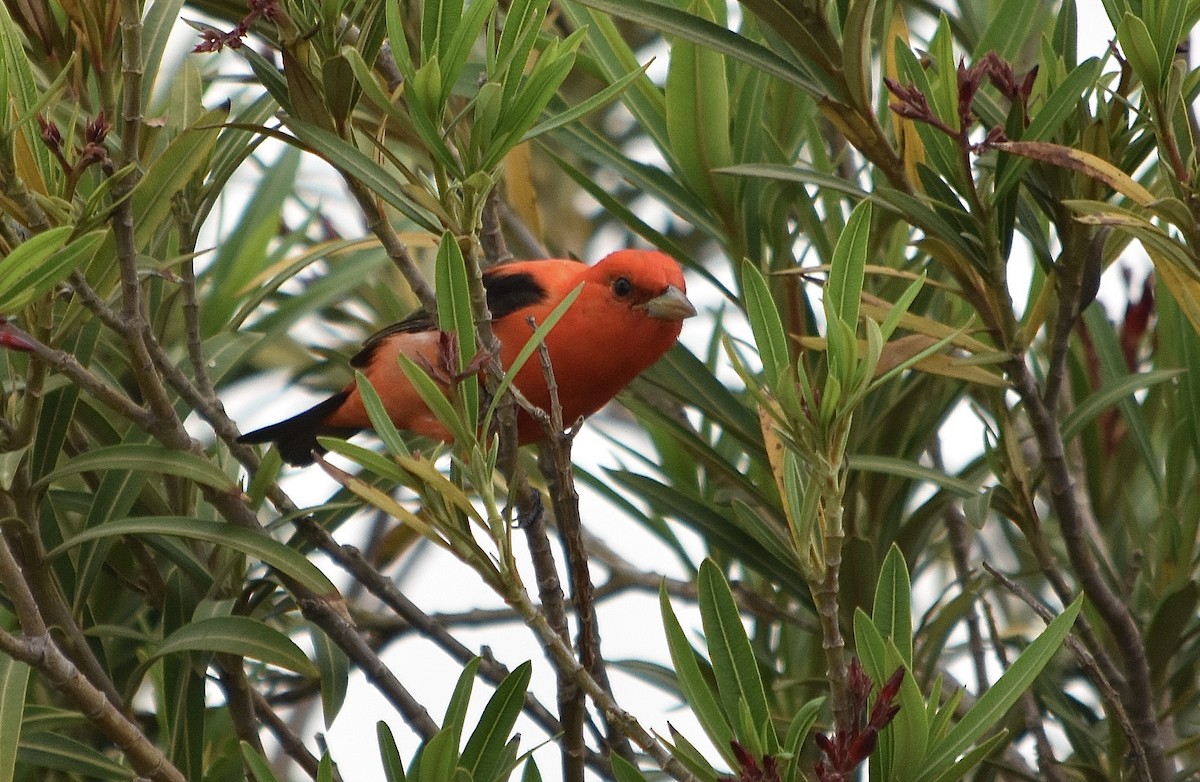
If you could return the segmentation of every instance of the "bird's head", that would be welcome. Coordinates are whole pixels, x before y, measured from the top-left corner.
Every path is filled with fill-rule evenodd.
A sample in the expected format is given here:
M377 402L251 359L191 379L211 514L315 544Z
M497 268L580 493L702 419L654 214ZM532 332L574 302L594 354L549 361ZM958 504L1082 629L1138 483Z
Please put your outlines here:
M673 323L677 334L682 320L696 315L696 310L686 295L686 286L681 268L673 258L661 252L646 250L627 249L612 253L590 268L588 274L589 282L605 286L607 298L611 305L636 315Z

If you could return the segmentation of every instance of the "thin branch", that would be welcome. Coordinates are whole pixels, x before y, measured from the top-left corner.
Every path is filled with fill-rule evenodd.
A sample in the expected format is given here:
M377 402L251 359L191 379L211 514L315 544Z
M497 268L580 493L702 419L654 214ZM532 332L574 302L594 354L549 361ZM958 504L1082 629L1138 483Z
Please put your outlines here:
M426 710L404 687L368 644L355 626L325 601L314 597L300 599L298 603L305 617L318 624L362 671L376 688L403 716L405 720L425 742L429 740L438 732L439 727Z
M1124 664L1128 688L1125 701L1134 729L1129 738L1136 752L1145 752L1149 778L1155 782L1166 782L1172 774L1159 739L1159 723L1155 708L1154 692L1142 631L1124 599L1114 591L1102 575L1092 549L1093 544L1100 545L1101 541L1091 539L1077 501L1074 482L1067 464L1061 433L1053 413L1043 403L1036 384L1025 361L1016 358L1008 364L1008 373L1018 394L1024 403L1041 452L1052 505L1057 515L1068 555L1084 591L1112 634Z
M612 725L650 756L666 774L681 782L694 782L694 778L678 760L651 734L642 727L637 719L620 707L610 694L601 687L577 661L571 648L549 624L544 614L535 607L524 590L516 589L505 597L532 630L558 670L570 676L605 715Z
M122 751L138 774L148 779L164 782L186 782L185 777L142 731L139 725L131 720L111 703L106 696L81 674L57 646L49 633L22 638L0 631L0 651L34 668L49 685L73 703L78 710Z
M577 422L572 422L572 430L568 431L563 420L557 381L547 346L543 342L539 347L539 356L551 403L548 425L545 429L545 437L539 447L539 466L547 482L561 543L566 553L567 571L571 589L571 601L575 608L577 620L577 648L580 662L601 687L611 694L612 690L600 646L600 635L594 607L594 587L590 575L588 551L584 537L571 453L574 436L578 429ZM608 724L608 741L611 749L632 762L635 756L627 741ZM536 330L536 324L531 317L528 324Z
M393 229L371 191L363 184L348 175L342 175L350 193L358 204L367 224L368 229L378 238L385 252L399 270L423 307L430 312L436 311L436 298L433 290L420 271L407 246L400 238Z
M239 739L249 745L260 754L264 754L256 718L256 709L252 693L256 692L250 685L245 673L243 658L230 654L217 654L215 659L220 681L226 697L227 708L235 731Z
M566 616L564 596L549 539L541 494L522 481L523 491L517 497L518 526L524 532L528 544L544 620L560 642L570 647L570 639ZM584 707L583 694L575 680L556 663L557 697L562 738L563 776L569 782L582 779ZM578 664L572 655L571 663Z
M316 778L320 761L308 751L303 742L290 728L284 720L278 715L264 696L256 690L251 689L250 694L255 715L274 736L285 753L311 777ZM334 782L342 782L342 778L335 765L333 772Z
M956 503L948 503L943 514L947 530L956 577L963 592L967 592L971 573L970 561L971 543L967 520ZM973 601L970 610L965 616L965 622L968 634L968 647L970 651L976 680L977 692L982 695L987 689L989 684L986 672L986 659L983 639L976 607L977 603ZM945 466L943 461L940 438L935 437L928 451L933 466L940 471L945 471Z
M1063 776L1045 731L1043 716L1032 689L1027 689L1020 698L1024 711L1025 727L1034 737L1039 771L1042 777L1050 782L1063 782ZM1011 664L990 604L985 599L982 603L987 622L993 650L1003 670L1007 672Z
M1068 635L1064 643L1096 685L1103 700L1124 733L1128 736L1135 729L1125 709L1120 695L1108 679L1087 647L1072 635ZM1055 618L1055 614L1026 589L998 570L985 560L982 565L985 570L1011 593L1031 609L1047 624ZM1145 754L1136 743L1131 742L1141 778L1150 779L1150 771Z

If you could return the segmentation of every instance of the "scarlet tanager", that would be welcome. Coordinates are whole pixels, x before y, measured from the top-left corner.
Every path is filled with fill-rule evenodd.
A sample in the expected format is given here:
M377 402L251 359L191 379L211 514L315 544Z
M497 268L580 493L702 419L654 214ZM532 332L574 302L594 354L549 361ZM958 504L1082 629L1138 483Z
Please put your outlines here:
M540 324L561 301L582 282L582 292L545 338L565 423L598 411L637 375L658 360L678 340L683 320L697 313L685 294L685 283L678 262L656 251L620 250L591 266L568 260L527 261L504 264L485 271L483 279L502 366L508 367L533 333L528 318ZM420 311L370 337L349 363L369 379L397 428L444 440L451 439L448 432L418 396L401 369L397 357L402 353L419 364L437 366L440 336L433 316ZM312 464L317 435L349 436L371 425L355 383L350 384L334 395L292 418L241 436L239 443L277 443L283 458L293 465ZM552 399L539 360L527 361L515 378L515 385L533 405L549 411ZM521 444L537 441L543 435L539 424L523 410L518 415L518 437Z

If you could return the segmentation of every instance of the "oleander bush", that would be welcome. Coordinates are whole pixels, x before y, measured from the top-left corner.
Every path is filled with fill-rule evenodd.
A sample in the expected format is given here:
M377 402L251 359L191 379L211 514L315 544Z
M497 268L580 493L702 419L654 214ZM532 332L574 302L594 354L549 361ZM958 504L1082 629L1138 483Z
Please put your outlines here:
M1200 4L1181 0L882 2L875 0L690 0L158 0L4 2L0 8L0 593L0 780L26 780L543 779L946 782L950 780L1184 780L1200 774L1200 627L1196 573L1200 488L1200 236L1195 104L1200 81L1187 49ZM274 452L236 442L251 410L292 411L279 379L325 393L353 380L344 358L370 333L423 305L471 352L491 335L473 291L482 269L512 257L596 257L620 245L653 246L679 259L702 311L673 350L622 394L587 445L550 421L543 444L516 450L511 425L476 431L481 398L505 421L514 408L500 372L485 373L435 410L460 437L451 445L415 438L389 424L373 388L358 378L377 436L324 442L334 455L299 475ZM346 752L326 744L353 687L372 691L388 709ZM434 682L418 656L398 663L389 648L414 637L461 675ZM470 588L486 598L466 612L430 596ZM601 644L633 635L644 656L616 660ZM498 652L482 639L499 624L524 640ZM660 601L635 617L621 598L641 594ZM651 689L678 705L670 714L646 704ZM1105 17L1115 32L1108 46L1091 33Z

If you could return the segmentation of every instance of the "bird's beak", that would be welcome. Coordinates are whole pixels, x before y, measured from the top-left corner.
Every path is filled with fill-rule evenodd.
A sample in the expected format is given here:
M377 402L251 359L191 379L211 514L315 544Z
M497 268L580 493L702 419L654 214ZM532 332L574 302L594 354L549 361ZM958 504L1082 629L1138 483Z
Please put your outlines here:
M695 316L697 312L694 306L680 289L671 284L665 292L646 302L643 306L648 316L658 319L680 321Z

